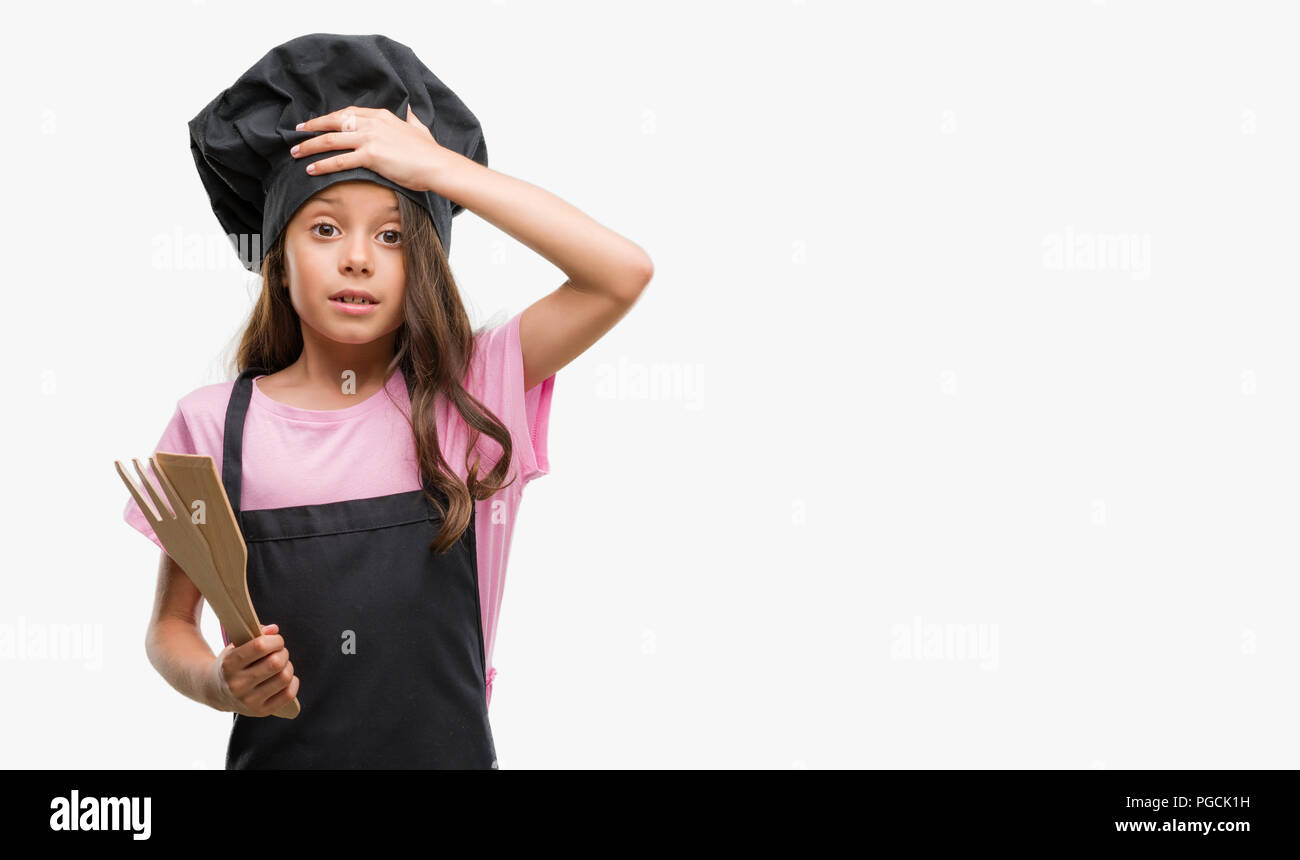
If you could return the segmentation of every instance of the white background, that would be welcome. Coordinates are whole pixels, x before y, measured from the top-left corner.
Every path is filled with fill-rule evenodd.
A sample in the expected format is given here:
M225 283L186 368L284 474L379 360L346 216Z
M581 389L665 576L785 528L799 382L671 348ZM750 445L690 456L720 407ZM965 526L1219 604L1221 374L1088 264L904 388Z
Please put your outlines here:
M551 473L528 486L515 534L496 648L492 721L501 768L1263 768L1300 766L1296 691L1300 350L1295 339L1300 120L1293 10L1283 3L1102 2L936 3L767 2L511 2L42 4L14 26L0 61L6 86L5 163L5 570L0 590L1 767L222 768L230 718L179 695L151 668L143 649L159 550L121 520L127 495L112 461L147 456L181 395L227 378L222 364L257 290L226 246L190 159L186 121L272 46L307 32L383 33L410 46L480 117L493 168L546 188L644 247L656 276L632 313L556 378L550 430ZM457 218L451 260L474 321L503 320L560 285L564 273L468 211ZM18 654L14 637L53 624L100 632L99 651L57 660ZM164 250L198 235L222 251L209 266L172 265ZM1137 255L1088 264L1087 245L1116 238ZM216 651L222 638L208 610L202 625Z

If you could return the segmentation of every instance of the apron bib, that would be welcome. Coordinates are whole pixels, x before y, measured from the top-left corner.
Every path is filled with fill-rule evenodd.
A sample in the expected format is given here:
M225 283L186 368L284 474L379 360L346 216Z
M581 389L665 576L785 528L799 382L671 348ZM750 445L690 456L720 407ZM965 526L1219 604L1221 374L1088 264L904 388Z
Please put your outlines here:
M250 596L262 623L277 623L300 683L301 712L295 719L235 715L226 758L226 769L383 769L406 768L485 769L498 767L486 703L485 657L479 600L474 520L453 547L440 556L428 548L441 526L441 516L420 490L355 500L242 512L242 435L254 378L267 372L253 367L239 374L225 416L222 480L248 549L247 579ZM429 484L428 489L445 505L447 497Z

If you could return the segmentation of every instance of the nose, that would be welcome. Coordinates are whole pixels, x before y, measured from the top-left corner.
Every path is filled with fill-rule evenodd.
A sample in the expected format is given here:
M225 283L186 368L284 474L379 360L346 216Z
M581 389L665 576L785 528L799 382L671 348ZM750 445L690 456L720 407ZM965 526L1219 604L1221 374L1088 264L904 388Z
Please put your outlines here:
M358 238L347 245L340 262L342 272L350 274L372 274L372 262L368 253L366 241Z

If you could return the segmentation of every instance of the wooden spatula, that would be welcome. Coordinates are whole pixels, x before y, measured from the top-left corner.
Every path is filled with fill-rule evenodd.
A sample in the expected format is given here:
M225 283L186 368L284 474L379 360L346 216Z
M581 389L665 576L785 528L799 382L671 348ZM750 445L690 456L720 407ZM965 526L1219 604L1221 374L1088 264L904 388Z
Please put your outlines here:
M136 459L132 461L160 516L155 516L119 462L115 461L117 471L168 554L187 574L215 612L232 643L242 645L261 633L262 624L258 621L247 589L246 574L247 549L211 457L156 452L150 463L170 506L164 504ZM300 714L301 706L296 697L275 712L275 716L291 719ZM195 523L193 518L195 501L203 501L204 522Z

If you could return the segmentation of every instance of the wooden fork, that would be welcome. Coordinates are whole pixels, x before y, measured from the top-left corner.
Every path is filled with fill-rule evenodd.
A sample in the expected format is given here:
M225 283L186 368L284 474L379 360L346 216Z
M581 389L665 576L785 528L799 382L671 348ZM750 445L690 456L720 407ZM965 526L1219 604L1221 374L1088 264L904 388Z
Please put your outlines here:
M214 611L233 643L238 646L261 634L261 625L257 621L246 591L241 595L232 595L219 573L215 562L213 549L203 531L188 515L190 508L182 499L165 470L155 458L149 458L149 463L171 507L166 506L143 470L138 459L132 459L133 463L143 485L154 502L157 514L147 505L119 461L114 461L117 471L168 554L182 569L200 591ZM275 716L292 719L300 713L301 706L296 696L275 712ZM215 503L224 502L229 512L229 503L222 488L219 499L208 500L208 510ZM211 470L216 471L210 457L205 457Z

